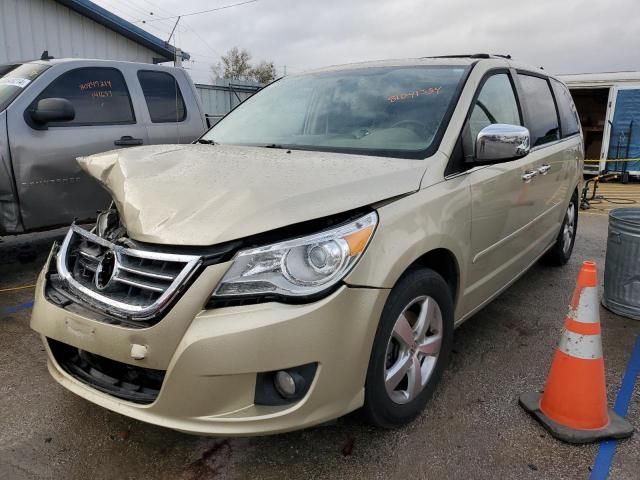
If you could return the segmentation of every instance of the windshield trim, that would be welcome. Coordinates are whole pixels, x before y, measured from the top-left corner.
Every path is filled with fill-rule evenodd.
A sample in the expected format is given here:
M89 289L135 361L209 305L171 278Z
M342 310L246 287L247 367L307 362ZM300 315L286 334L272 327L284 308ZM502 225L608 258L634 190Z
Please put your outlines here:
M415 68L427 66L431 68L462 68L463 72L448 105L444 115L431 143L426 149L414 150L382 149L347 147L340 147L294 144L285 144L279 143L278 146L284 149L336 153L405 159L423 160L433 155L440 147L441 142L448 127L452 116L471 72L477 63L475 61L467 65L404 65L398 68ZM204 133L195 143L207 136L212 129L223 121L234 110L245 102L241 102ZM221 144L257 147L265 147L263 143L256 144L242 143L223 143ZM285 77L282 77L262 88L264 89ZM336 71L329 72L313 72L314 75L323 73L332 74ZM303 74L294 76L303 76ZM347 70L352 71L357 69Z

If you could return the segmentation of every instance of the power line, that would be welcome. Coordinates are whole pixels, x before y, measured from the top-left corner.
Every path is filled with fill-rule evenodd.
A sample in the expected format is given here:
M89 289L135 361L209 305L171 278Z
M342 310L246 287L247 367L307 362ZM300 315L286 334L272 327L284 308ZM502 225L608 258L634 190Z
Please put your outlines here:
M126 2L123 0L109 0L109 2L113 2L118 4L121 8L125 7L131 10L132 11L134 11L136 16L141 14L146 15L150 15L150 13L146 10L138 6L133 3ZM134 16L133 14L132 17Z
M190 70L203 71L210 72L211 70L210 68L197 66L198 65L192 65L187 68L187 67L184 68ZM189 62L192 62L190 59Z
M166 12L166 14L171 14L174 12L169 11L169 10L154 3L148 0L142 0L146 3L155 9Z
M196 15L218 11L234 7L248 4L256 2L260 0L246 0L238 3L226 5L219 7L211 9L196 12L192 12L184 14L160 18L156 18L149 20L142 19L134 21L133 23L148 23L165 20L178 18L179 17L183 17Z
M221 54L208 43L185 19L181 19L174 34L171 33L176 27L175 23L163 18L153 18L153 11L148 13L140 7L133 5L124 4L123 6L134 8L142 13L149 16L151 20L155 20L162 21L162 29L155 25L149 24L149 20L143 20L145 26L161 32L163 37L169 36L168 42L173 38L174 44L178 45L177 32L190 32L193 34L218 57L210 56L211 60L219 60ZM121 0L101 0L101 3L107 3L110 7L120 11L123 16L129 17L133 16L128 13L123 11L121 6L116 7L115 2L121 2ZM166 12L171 13L147 0L144 1L152 7ZM205 53L198 56L204 57ZM186 50L191 53L191 49Z
M144 9L136 5L127 3L122 0L98 0L102 3L118 3L119 7L111 6L121 11L127 16L132 16L121 9L125 6L133 10L134 9L148 17L148 18L132 21L132 23L142 23L148 26L164 33L165 35L170 34L170 29L175 28L175 24L169 20L180 18L181 25L177 25L177 30L174 35L174 43L178 45L178 40L175 36L178 30L183 33L192 33L208 48L218 57L203 53L195 52L189 49L189 53L195 56L215 61L220 59L222 55L217 49L213 48L209 42L191 25L181 17L195 15L212 12L257 2L258 0L250 0L201 11L188 13L181 15L172 15L165 17L157 18L152 11L148 12ZM172 12L165 8L149 0L142 0L147 4L154 9L171 14ZM168 30L164 30L154 25L148 25L153 22L163 22L162 25ZM205 63L209 62L196 60L192 58L190 62ZM298 70L287 65L286 69L293 70ZM276 67L283 67L283 65L276 65Z
M124 18L135 18L140 15L137 11L141 11L147 15L152 15L152 13L147 13L139 7L125 3L120 0L101 0L100 3L104 4L107 10L115 10L118 14ZM149 27L162 33L165 37L172 28L173 24L165 21L161 24L165 29L161 28L161 26L153 25L149 25ZM124 10L125 6L136 13L133 14Z
M189 53L192 57L196 57L204 59L203 61L204 63L204 60L215 61L219 61L221 57L216 57L211 55L200 52L194 51L190 49L189 48Z
M196 36L205 46L209 48L212 52L220 57L222 56L219 51L214 48L198 33L196 29L183 18L181 18L181 24L178 28L184 32L188 30ZM141 0L143 1L154 9L155 9L168 15L172 15L172 12L166 8L163 7L150 0ZM212 59L219 60L219 58L209 57ZM196 54L202 56L207 56L204 54ZM190 55L193 51L189 48ZM168 18L177 18L175 17L165 17ZM153 12L150 13L152 16Z
M203 44L210 49L217 55L220 57L222 56L219 52L210 45L191 25L183 22L186 27L194 34L198 37Z
M113 10L117 12L119 16L126 17L132 17L133 15L123 9L124 8L120 5L115 4L115 0L111 0L108 2L104 0L103 0L99 3L105 4L104 8L108 10ZM136 11L136 15L138 14Z

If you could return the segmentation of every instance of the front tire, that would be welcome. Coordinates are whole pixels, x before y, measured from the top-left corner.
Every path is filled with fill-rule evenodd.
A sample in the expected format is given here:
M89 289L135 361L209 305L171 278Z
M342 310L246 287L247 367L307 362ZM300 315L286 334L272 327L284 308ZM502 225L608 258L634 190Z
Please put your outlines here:
M561 266L566 264L570 258L574 247L578 223L578 212L579 204L577 191L575 191L568 205L556 242L546 254L544 258L545 262L551 265Z
M452 347L453 333L453 301L449 286L440 275L429 269L409 271L393 288L385 305L376 334L370 359L365 387L365 400L363 411L371 424L385 428L391 428L407 424L420 414L434 391L448 362Z

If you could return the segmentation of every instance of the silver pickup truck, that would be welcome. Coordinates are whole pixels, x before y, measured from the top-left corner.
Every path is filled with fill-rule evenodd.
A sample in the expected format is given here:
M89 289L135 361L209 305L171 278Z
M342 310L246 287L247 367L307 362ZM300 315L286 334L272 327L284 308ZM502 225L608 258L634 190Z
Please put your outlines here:
M76 161L76 157L138 145L176 143L190 143L202 134L206 126L205 119L194 85L183 69L155 65L101 60L51 59L0 65L0 235L17 234L65 225L76 219L80 221L95 218L97 210L104 209L110 201L109 195L97 184L96 180L83 173Z

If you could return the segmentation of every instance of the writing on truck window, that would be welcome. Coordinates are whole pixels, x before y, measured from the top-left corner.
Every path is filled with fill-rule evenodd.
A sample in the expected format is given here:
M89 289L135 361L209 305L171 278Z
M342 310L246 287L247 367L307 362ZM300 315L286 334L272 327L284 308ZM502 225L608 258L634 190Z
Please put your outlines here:
M91 92L92 97L100 98L113 97L112 86L111 80L94 80L85 82L79 84L79 89L82 91L87 91Z
M439 95L441 91L442 87L431 87L427 88L423 88L417 89L413 91L388 96L387 99L390 103L394 103L398 101L402 101L415 98L421 96L435 95Z
M94 81L90 81L82 83L79 86L81 90L85 90L99 88L107 88L111 89L112 85L110 80L96 80Z

